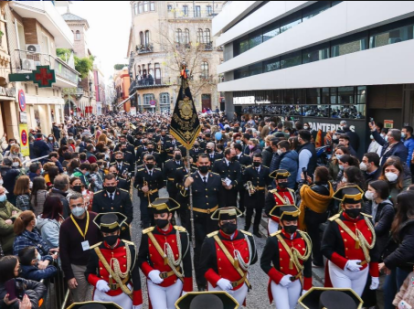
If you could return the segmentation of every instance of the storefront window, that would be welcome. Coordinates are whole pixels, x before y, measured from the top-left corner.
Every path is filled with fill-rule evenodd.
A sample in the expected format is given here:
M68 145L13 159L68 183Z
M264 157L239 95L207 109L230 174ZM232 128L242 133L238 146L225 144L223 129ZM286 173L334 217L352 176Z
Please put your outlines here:
M330 5L329 1L319 1L317 4L305 9L304 8L303 14L303 18L302 16L303 21L307 20L321 13L326 10L330 7Z
M336 104L338 103L337 96L337 88L330 88L330 103L332 104Z
M362 104L360 105L345 105L331 106L331 118L350 119L364 119L366 115L366 105Z
M366 86L361 86L357 88L357 103L360 104L366 104L366 94L367 96Z
M316 104L320 104L321 102L320 93L320 89L318 88L314 88L312 89L307 89L306 92L306 104L309 105Z
M281 33L282 33L299 24L303 21L302 20L300 17L300 14L295 14L287 17L289 18L281 22L281 29L280 27ZM298 13L300 13L299 11Z
M330 104L330 97L329 88L322 88L321 91L322 92L321 99L322 97L321 102L323 104Z
M258 33L250 35L249 44L249 49L251 49L258 45L262 43L262 35L261 33Z
M234 73L235 79L239 79L241 78L248 77L249 75L249 68L247 67L243 68L242 68L234 71Z

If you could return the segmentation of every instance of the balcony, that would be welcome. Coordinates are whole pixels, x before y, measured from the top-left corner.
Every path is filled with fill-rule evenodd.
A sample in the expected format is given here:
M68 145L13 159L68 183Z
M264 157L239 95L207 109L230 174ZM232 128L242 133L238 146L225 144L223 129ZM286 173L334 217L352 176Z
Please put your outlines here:
M170 80L170 78L163 78L155 79L151 76L147 77L142 76L138 76L135 81L135 85L133 88L133 90L141 89L154 88L167 87L171 85L172 84Z
M10 7L19 15L23 18L28 18L35 19L54 36L56 46L62 48L72 48L74 42L73 33L51 1L10 1Z
M63 95L66 95L75 96L78 100L84 96L84 89L79 87L77 88L64 88L62 92Z
M213 42L208 42L210 43L203 43L203 47L204 51L212 51L213 49Z
M37 66L44 66L48 65L50 68L55 70L56 78L56 85L62 88L73 88L77 87L80 73L70 67L69 65L59 58L55 58L54 56L47 54L37 53L33 53L23 50L18 50L18 49L14 51L14 58L16 62L13 65L13 73L20 73L31 72L35 70Z
M152 53L154 50L153 45L151 42L150 44L144 45L140 45L136 47L137 54L139 55L143 54Z
M168 19L172 20L173 19L212 19L212 18L220 13L220 11L215 10L214 12L211 10L193 10L195 11L190 10L172 9L172 10L168 12Z

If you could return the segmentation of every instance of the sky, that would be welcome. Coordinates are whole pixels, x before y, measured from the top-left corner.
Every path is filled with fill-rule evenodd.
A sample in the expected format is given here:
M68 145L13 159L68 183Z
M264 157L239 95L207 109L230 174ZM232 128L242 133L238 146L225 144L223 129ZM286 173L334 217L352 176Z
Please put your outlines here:
M127 59L127 55L129 35L131 24L130 1L72 1L70 8L70 12L88 20L90 28L87 33L88 37L88 45L93 55L96 56L96 60L100 65L107 80L113 73L115 64L122 63L128 64L130 59Z

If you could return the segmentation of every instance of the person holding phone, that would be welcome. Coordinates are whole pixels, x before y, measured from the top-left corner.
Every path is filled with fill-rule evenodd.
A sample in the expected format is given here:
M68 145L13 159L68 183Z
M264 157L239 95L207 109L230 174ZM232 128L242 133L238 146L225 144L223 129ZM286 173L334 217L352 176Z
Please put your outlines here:
M37 309L39 301L46 293L46 288L43 283L30 280L26 280L19 277L20 273L20 264L18 258L15 256L6 256L0 260L0 273L2 274L0 277L0 308L5 309L14 308L12 309L22 308L18 306L24 304L27 308ZM27 303L30 302L31 306Z

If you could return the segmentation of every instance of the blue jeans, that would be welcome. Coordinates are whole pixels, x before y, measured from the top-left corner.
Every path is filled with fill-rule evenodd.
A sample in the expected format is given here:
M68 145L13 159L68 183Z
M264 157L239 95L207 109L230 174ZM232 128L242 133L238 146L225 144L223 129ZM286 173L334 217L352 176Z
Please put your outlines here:
M395 307L392 303L395 297L395 296L398 292L404 281L406 279L410 272L408 272L397 267L396 269L392 270L390 275L386 276L386 277L383 289L384 293L384 309L395 309Z

